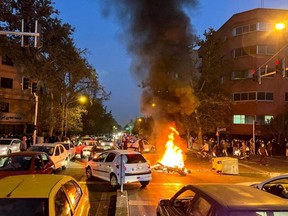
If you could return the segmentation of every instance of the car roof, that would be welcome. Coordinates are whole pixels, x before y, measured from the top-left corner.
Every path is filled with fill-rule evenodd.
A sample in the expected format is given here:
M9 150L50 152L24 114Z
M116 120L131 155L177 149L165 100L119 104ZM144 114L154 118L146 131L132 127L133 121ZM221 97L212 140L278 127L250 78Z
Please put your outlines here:
M7 156L18 156L16 155L23 156L32 156L40 154L46 154L46 155L48 154L44 152L30 151L25 151L21 152L17 152L11 153Z
M0 138L0 140L10 140L10 141L14 140L18 140L22 141L18 138Z
M0 191L0 198L48 198L50 193L52 189L58 182L63 181L67 181L73 179L72 177L63 175L40 174L35 175L29 174L31 175L24 175L10 176L0 179L1 190Z
M116 149L114 150L107 150L107 152L113 152L117 154L140 154L142 153L132 150L122 150Z
M53 147L57 145L63 145L60 143L40 143L32 145L32 147L35 146L48 146Z
M217 203L225 208L236 210L263 209L268 209L270 208L280 210L288 210L288 204L287 200L282 199L276 196L271 194L252 187L248 186L233 184L215 184L201 183L203 184L187 185L186 187L190 188L194 191L199 192L208 200L213 200L217 202Z

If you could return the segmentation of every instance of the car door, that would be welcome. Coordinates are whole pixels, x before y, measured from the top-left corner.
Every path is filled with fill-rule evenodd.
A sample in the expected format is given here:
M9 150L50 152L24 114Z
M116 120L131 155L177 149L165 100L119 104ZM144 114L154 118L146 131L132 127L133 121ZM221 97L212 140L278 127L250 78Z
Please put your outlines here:
M53 173L55 168L54 165L53 161L51 160L47 154L42 153L41 156L41 158L43 162L43 169L42 173L48 174Z
M111 173L115 173L116 175L116 170L114 169L116 169L115 165L114 160L116 156L117 155L113 152L110 152L105 159L105 160L102 164L102 165L101 169L103 170L103 174L104 178L105 179L109 181L110 179L110 175Z
M104 179L106 180L107 178L106 179L105 168L105 162L104 162L108 154L108 152L105 152L101 154L96 158L92 160L91 167L93 175L99 178Z
M11 152L19 152L20 150L20 142L22 141L18 140L12 140L10 148L11 150Z
M53 160L57 169L61 167L63 162L62 158L61 157L61 152L59 146L55 146L53 156Z

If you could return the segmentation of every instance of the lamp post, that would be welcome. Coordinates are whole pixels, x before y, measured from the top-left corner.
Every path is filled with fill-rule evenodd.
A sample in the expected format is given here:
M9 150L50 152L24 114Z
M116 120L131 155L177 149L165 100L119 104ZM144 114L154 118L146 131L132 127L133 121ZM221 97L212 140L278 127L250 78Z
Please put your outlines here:
M81 103L85 103L87 99L85 96L81 96L75 100L70 101L66 103L65 111L65 115L64 120L65 120L64 127L64 134L65 138L67 136L68 122L68 109L70 104L77 102L77 101Z

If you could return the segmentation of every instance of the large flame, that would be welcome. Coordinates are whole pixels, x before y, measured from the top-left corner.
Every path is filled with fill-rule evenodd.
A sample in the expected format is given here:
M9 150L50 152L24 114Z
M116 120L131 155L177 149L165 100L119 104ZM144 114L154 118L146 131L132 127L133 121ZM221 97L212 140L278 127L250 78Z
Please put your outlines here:
M173 167L183 168L184 166L184 157L180 148L174 144L174 134L175 132L178 136L179 135L178 131L173 127L170 127L170 128L173 132L168 135L168 140L165 147L166 147L165 153L164 154L160 162L162 164L166 166Z

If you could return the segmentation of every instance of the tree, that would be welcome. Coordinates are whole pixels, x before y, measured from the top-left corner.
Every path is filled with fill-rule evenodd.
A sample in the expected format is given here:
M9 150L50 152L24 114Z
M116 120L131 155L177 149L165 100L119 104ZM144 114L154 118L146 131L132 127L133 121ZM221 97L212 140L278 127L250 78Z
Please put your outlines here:
M58 18L59 12L54 9L50 0L37 1L33 0L18 1L4 0L0 3L1 9L1 15L0 13L1 25L0 30L17 31L21 30L21 20L25 20L25 32L34 31L34 24L37 19L41 26L41 47L36 48L30 45L34 38L28 37L24 38L24 47L20 46L22 38L18 36L0 37L0 55L7 56L13 60L14 65L21 74L37 82L41 90L39 93L39 113L38 128L47 132L51 137L55 130L63 134L66 105L82 94L87 94L94 100L105 100L109 99L109 95L99 83L97 73L93 67L87 62L86 57L87 50L77 48L74 42L73 37L74 29L68 23L64 23Z
M223 67L228 63L222 54L222 47L223 45L221 41L216 35L216 31L210 29L204 32L205 39L200 42L200 46L199 53L202 58L201 72L199 76L193 76L193 83L197 83L194 87L197 96L200 102L194 113L187 117L186 116L181 118L183 123L189 127L194 129L198 135L198 139L202 142L202 134L215 134L217 127L225 127L229 125L229 114L231 110L231 100L225 90L225 85L220 81L224 73Z

